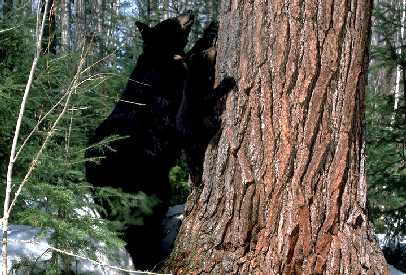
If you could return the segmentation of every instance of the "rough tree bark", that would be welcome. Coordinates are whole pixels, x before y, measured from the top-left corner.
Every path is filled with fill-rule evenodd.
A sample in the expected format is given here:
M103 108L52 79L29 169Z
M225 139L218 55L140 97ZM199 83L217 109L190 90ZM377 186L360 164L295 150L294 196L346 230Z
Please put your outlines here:
M251 0L222 0L220 8L220 25L217 62L217 81L228 74L238 79L239 90L230 93L227 99L221 136L209 145L206 154L202 186L194 187L188 200L186 213L172 257L166 264L167 269L177 274L388 274L386 263L374 237L367 214L363 120L370 23L372 0L294 0L288 1Z

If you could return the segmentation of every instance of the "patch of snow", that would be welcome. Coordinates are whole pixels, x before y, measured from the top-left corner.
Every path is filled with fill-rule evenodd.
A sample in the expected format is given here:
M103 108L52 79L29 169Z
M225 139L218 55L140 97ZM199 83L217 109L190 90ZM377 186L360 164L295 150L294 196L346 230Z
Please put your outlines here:
M9 242L8 249L8 271L10 272L13 268L16 269L16 265L25 261L34 262L37 269L45 269L45 262L50 260L52 255L48 242L53 232L52 230L43 230L31 226L23 225L9 225L8 238ZM178 231L182 221L185 205L176 205L169 208L164 220L163 224L165 236L161 241L161 248L168 256L172 249L173 243L176 238ZM117 274L128 274L92 262L81 258L73 258L70 269L76 274L83 274L102 275L109 274L113 275ZM108 256L98 251L95 252L98 262L126 269L134 270L131 258L125 249L121 249ZM86 216L99 217L100 215L90 208L85 207L80 209L75 209L77 214ZM105 244L101 242L95 242L102 252ZM18 270L12 274L27 274L26 272ZM2 238L1 223L0 224L0 238ZM3 267L0 259L0 269ZM90 196L89 200L93 199Z
M394 241L389 238L388 238L386 234L375 234L378 239L380 247L382 248L386 246L387 246L389 241ZM406 236L401 236L400 238L399 236L397 240L396 238L396 244L397 242L402 246L406 246Z
M24 260L36 261L39 268L46 261L50 260L51 256L51 252L49 249L48 241L52 233L52 231L41 232L41 229L23 225L9 225L8 238L9 242L8 249L8 271L10 272L16 264L20 263ZM71 265L71 270L79 274L108 275L123 274L122 272L106 267L101 266L84 259L74 259ZM133 270L133 266L131 258L126 251L124 249L117 251L112 258L96 251L97 261L102 263L106 263L110 265ZM102 247L103 243L99 242L97 246ZM0 230L0 238L2 238L2 233ZM2 268L2 264L0 260L0 269ZM19 274L18 272L12 274Z
M388 265L389 269L389 271L390 275L404 275L406 274L402 272L397 269L391 265Z
M101 218L101 215L93 208L86 206L85 207L77 208L73 210L80 216L83 216L95 218ZM90 205L94 205L94 201L93 197L89 194L87 194L86 196L85 194L85 199L89 204Z
M164 236L160 244L163 255L168 256L172 250L174 241L175 241L177 235L182 222L185 208L185 204L180 205L170 206L162 223L163 226Z

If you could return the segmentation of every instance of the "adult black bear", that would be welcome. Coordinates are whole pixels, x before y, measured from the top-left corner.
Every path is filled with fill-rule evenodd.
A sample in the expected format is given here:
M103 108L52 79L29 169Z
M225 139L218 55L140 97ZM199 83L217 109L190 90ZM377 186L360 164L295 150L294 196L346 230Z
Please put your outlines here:
M161 222L168 206L170 195L170 186L168 176L169 171L179 157L180 151L177 140L176 129L176 116L182 96L186 73L182 58L194 18L192 14L185 14L163 21L152 28L140 22L135 23L142 35L143 45L143 52L140 56L120 100L110 115L96 130L94 135L90 140L90 144L95 144L112 135L126 137L109 143L110 149L104 152L94 147L86 151L86 157L90 159L103 157L97 162L87 161L86 166L86 176L88 181L96 187L110 186L120 188L125 192L134 193L141 191L149 195L155 195L160 201L159 206L153 209L154 215L144 217L144 226L129 225L125 231L124 238L127 243L127 248L137 268L147 269L152 267L161 260L159 245ZM106 216L111 219L115 217Z
M235 85L234 79L229 77L224 78L216 88L214 88L215 76L216 49L215 46L217 37L218 27L217 22L211 22L205 30L202 36L187 54L185 61L188 72L187 81L183 93L182 101L177 116L177 130L186 161L189 171L192 183L197 185L200 184L202 175L204 156L207 146L212 138L218 131L221 125L220 117L223 105L219 104L221 98L230 91Z

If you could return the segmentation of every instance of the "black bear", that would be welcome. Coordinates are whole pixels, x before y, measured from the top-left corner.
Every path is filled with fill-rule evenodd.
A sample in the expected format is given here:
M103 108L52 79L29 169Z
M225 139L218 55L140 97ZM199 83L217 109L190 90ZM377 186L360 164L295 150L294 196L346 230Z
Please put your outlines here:
M232 89L235 85L234 79L229 77L224 78L216 88L214 88L215 81L216 43L218 28L217 22L211 22L205 30L202 37L195 44L187 54L185 61L188 73L187 81L183 92L182 101L177 116L177 132L179 136L192 183L196 185L200 184L202 175L204 156L207 146L212 138L218 131L221 125L220 117L224 103L222 106L220 99Z
M125 138L113 140L109 145L110 150L104 152L96 147L90 147L85 154L87 159L101 158L98 162L90 161L86 163L86 178L93 186L98 187L110 186L120 188L125 192L134 193L141 191L149 195L154 195L160 200L160 204L153 209L154 215L144 217L144 225L128 225L124 233L124 239L127 243L127 247L136 268L147 269L152 267L163 258L159 251L159 244L161 223L168 206L170 195L170 186L168 176L170 168L174 166L180 154L176 131L176 117L180 104L186 76L186 71L182 59L185 55L184 51L194 19L192 14L188 13L161 22L154 27L150 27L140 22L136 23L143 39L143 52L140 56L120 100L110 115L101 124L96 130L94 136L90 138L89 143L96 144L110 136L117 136Z

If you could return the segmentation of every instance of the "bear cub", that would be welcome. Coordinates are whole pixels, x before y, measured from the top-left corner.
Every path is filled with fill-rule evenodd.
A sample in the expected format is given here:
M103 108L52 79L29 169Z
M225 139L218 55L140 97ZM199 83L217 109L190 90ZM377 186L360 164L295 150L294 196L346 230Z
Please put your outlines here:
M159 251L159 236L161 232L161 223L168 207L170 196L170 185L168 177L170 168L174 166L180 154L177 138L176 123L176 117L181 102L183 89L187 73L181 57L185 57L184 48L188 41L188 36L195 18L190 12L174 18L167 19L152 27L140 22L135 23L143 39L143 52L140 56L120 100L110 115L103 121L88 142L95 145L110 136L117 136L122 138L111 141L106 151L97 146L92 146L85 153L86 158L99 161L87 161L86 166L86 178L94 187L103 187L107 186L119 188L128 193L136 193L140 191L152 196L156 196L160 202L153 210L153 214L144 218L143 225L128 224L124 233L124 239L127 244L127 249L132 257L134 264L137 268L147 269L152 267L163 258ZM106 218L114 220L115 216L107 209ZM96 198L96 202L103 204Z
M187 69L187 80L183 90L182 101L176 119L177 130L189 172L191 182L195 185L199 185L202 180L203 165L205 152L210 141L218 131L221 125L220 116L224 107L220 99L226 94L232 90L236 84L233 78L229 77L224 78L217 87L214 88L215 80L216 44L218 30L218 26L217 22L212 22L205 28L202 38L199 39L187 54L184 62Z

